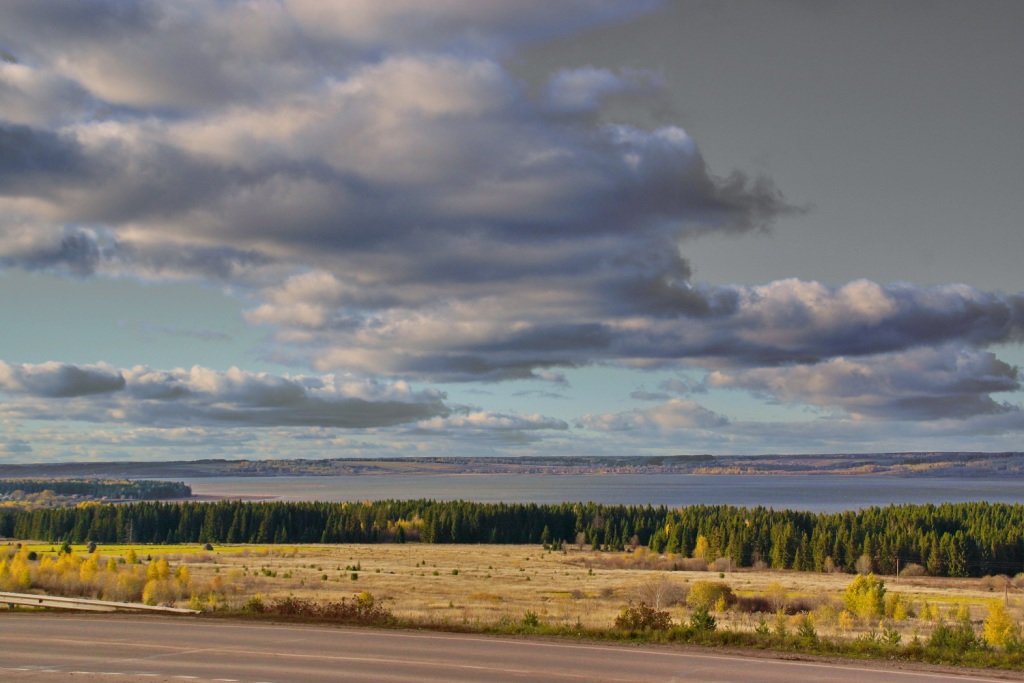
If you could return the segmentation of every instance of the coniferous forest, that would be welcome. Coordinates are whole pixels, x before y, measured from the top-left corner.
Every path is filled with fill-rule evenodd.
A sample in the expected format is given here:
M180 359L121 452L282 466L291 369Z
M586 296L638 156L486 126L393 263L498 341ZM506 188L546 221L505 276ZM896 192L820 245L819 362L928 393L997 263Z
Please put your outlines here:
M608 550L620 550L641 545L659 553L730 559L733 566L742 567L764 562L769 567L808 571L853 570L858 560L867 555L876 571L889 574L914 562L935 576L980 576L999 573L1012 575L1024 570L1024 505L973 503L933 505L899 505L836 513L820 513L725 506L668 507L605 505L591 503L527 504L416 500L353 503L297 502L143 502L119 505L86 504L71 508L0 510L0 537L51 541L118 543L373 543L378 542L583 544Z

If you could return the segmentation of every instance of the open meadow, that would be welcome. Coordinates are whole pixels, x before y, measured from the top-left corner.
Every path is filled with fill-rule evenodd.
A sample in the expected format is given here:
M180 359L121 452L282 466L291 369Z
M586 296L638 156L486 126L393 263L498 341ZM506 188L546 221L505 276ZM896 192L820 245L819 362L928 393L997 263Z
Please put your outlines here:
M625 605L642 602L668 613L675 622L686 622L703 603L721 626L742 631L760 628L796 632L807 615L819 635L851 638L868 634L899 633L903 641L928 636L938 623L971 621L980 635L993 602L1004 603L1012 623L1020 624L1024 610L1021 581L1007 577L943 578L922 576L878 577L886 588L875 609L852 607L843 595L855 577L849 574L744 569L731 572L727 566L694 571L694 559L653 553L644 548L623 552L597 552L576 546L548 550L536 545L361 544L330 545L213 545L99 545L91 556L85 546L73 546L62 561L60 544L25 543L19 557L33 557L16 571L18 547L11 541L0 553L7 566L0 566L0 590L31 589L125 599L132 596L104 594L104 585L125 587L133 570L142 599L212 610L244 609L257 597L264 605L291 596L325 603L366 592L403 621L476 627L531 622L561 627L610 628ZM16 586L18 571L22 571L22 586ZM33 570L39 581L28 578Z

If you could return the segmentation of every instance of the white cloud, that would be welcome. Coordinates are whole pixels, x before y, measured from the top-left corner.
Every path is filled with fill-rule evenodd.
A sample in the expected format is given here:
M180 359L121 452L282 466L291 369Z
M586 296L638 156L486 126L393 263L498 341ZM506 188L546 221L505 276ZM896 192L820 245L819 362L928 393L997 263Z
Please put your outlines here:
M632 95L640 96L658 91L661 87L658 79L651 74L636 72L614 72L609 69L589 66L575 69L562 69L550 77L545 89L545 96L550 106L558 111L573 114L587 114L598 111L605 100L611 97Z
M583 426L598 431L650 433L648 432L673 433L689 430L706 430L726 427L730 421L724 416L709 410L695 401L676 398L649 409L614 413L583 416L580 421Z
M993 419L1014 411L989 395L1018 388L1016 373L982 348L1024 340L1024 296L981 291L964 285L915 286L858 280L838 287L796 279L751 285L713 286L694 281L685 253L687 240L702 233L759 231L795 210L767 177L715 174L706 165L695 140L677 124L646 128L612 121L615 99L629 96L632 107L660 108L661 86L652 75L594 65L558 71L535 93L507 67L518 46L630 17L654 5L593 0L501 3L280 0L152 2L13 0L0 5L0 44L18 60L0 62L0 194L0 267L55 271L81 277L194 278L227 284L246 301L248 323L269 326L275 338L269 354L327 372L433 381L537 379L564 383L564 369L603 362L640 368L707 366L710 383L865 418L945 419L958 413ZM559 431L558 423L498 412L450 413L441 396L400 383L342 379L340 375L278 377L240 371L118 369L53 363L36 366L0 365L0 388L15 398L0 409L18 417L66 415L72 419L178 426L198 424L367 428L397 424L498 433ZM682 398L645 410L583 418L593 430L667 434L678 429L739 431L721 416ZM665 400L665 394L644 391L645 400Z
M1021 388L1017 369L996 358L993 353L946 347L924 348L857 359L838 357L818 364L764 368L717 370L710 373L706 381L710 388L740 388L774 399L791 403L804 403L826 408L841 408L853 416L883 419L913 419L962 418L974 415L1003 413L1014 409L991 399L990 393L1015 391Z
M418 429L427 430L441 430L460 429L510 431L555 430L563 430L568 429L568 424L563 421L537 414L524 415L500 414L477 410L473 411L421 421L416 425Z
M125 379L120 371L105 364L81 366L51 362L40 364L20 364L13 365L0 361L0 391L25 394L50 398L69 398L123 391L126 385Z
M949 345L965 350L1019 339L1024 329L1024 298L990 293L959 285L921 287L905 284L883 286L863 280L834 288L815 282L785 280L758 287L697 287L668 285L662 294L690 307L673 315L638 315L606 295L607 290L553 278L474 298L469 293L457 299L370 301L374 288L365 288L361 302L329 280L330 297L290 282L264 292L265 303L249 312L251 322L275 322L284 330L302 331L311 363L323 369L342 369L454 380L534 377L555 367L569 367L598 362L617 362L645 366L692 361L712 365L767 366L814 363L832 358L852 358Z
M397 425L449 414L441 394L432 390L414 390L405 382L390 383L342 378L334 375L291 377L249 372L233 368L223 372L197 366L190 369L156 370L141 366L121 370L105 366L78 366L54 363L37 364L0 364L0 390L11 397L0 406L1 415L18 419L110 422L175 428L202 425L267 427L292 426L362 429Z

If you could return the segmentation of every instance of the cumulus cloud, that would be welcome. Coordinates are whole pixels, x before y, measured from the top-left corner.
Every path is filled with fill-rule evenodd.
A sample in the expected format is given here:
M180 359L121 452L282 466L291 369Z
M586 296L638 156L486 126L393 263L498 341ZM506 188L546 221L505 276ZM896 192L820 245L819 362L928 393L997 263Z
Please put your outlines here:
M26 419L63 419L172 427L212 425L266 427L317 427L350 429L394 426L449 414L441 393L431 390L414 390L404 382L387 383L364 380L355 381L333 375L284 377L232 369L222 372L200 367L163 371L141 366L119 370L104 365L80 367L52 362L38 365L0 363L0 391L11 396L0 409L5 416Z
M593 1L486 3L357 0L340 6L307 0L201 2L13 0L0 6L0 265L86 277L193 278L224 283L247 302L246 321L270 328L276 344L268 356L328 372L434 381L564 380L565 369L609 362L638 368L707 366L716 385L870 417L893 415L941 420L957 412L995 419L1005 407L988 394L1017 389L1016 373L982 349L1024 339L1024 295L983 292L965 285L922 286L855 281L838 287L789 278L758 286L697 283L686 257L687 241L703 234L762 231L797 209L767 177L708 169L697 142L678 124L646 128L615 120L614 101L627 96L634 107L661 108L663 86L650 74L595 65L558 70L533 89L507 67L523 45L632 17L656 3ZM0 367L0 388L16 399L2 408L10 414L47 416L57 400L71 418L152 424L359 427L417 424L419 430L460 429L523 434L560 430L554 422L534 430L523 416L450 412L441 397L391 383L354 385L329 376L274 377L252 373L47 364ZM647 410L583 418L594 430L666 433L672 429L725 429L726 419L676 395L703 391L705 385L662 386L634 397L665 403Z
M1005 413L1015 408L996 401L989 394L1015 391L1021 388L1017 369L998 359L993 353L946 347L926 348L859 359L841 357L810 365L712 371L707 378L708 386L714 388L740 388L778 401L808 404L826 408L841 408L854 416L893 419L963 418L968 416Z
M347 3L343 11L307 2L261 3L71 3L54 1L6 3L0 10L0 42L20 59L0 72L0 86L27 93L9 120L0 121L0 264L92 274L237 278L273 262L302 276L313 268L334 278L346 307L421 306L424 300L476 298L498 288L515 289L545 277L578 296L598 289L616 292L642 309L658 305L656 283L686 275L680 257L664 258L683 236L710 230L746 230L764 227L791 208L768 179L711 174L691 137L674 125L651 130L566 116L566 110L599 110L612 94L655 97L657 86L648 75L592 67L558 72L540 99L506 69L501 58L511 46L622 18L650 8L650 3L517 3L516 8L470 7L460 3ZM67 90L61 121L46 117L56 96L29 94ZM258 308L253 319L281 323L279 311Z
M549 79L545 89L545 96L550 106L559 111L574 114L584 114L599 111L604 100L612 97L639 96L659 91L660 82L654 75L629 71L617 73L609 69L589 66L581 68L560 70Z
M524 414L498 413L477 409L464 408L446 416L433 418L418 422L410 432L411 436L443 437L457 441L468 441L475 444L493 444L499 446L519 446L531 444L555 434L569 430L569 425L565 421L537 414Z
M449 0L427 3L410 0L384 3L356 0L339 5L312 0L203 2L194 0L171 4L150 0L127 4L114 0L15 0L4 3L0 34L5 49L20 63L54 64L95 98L119 107L189 109L257 99L310 86L323 75L394 52L444 52L499 55L512 47L635 16L659 3L644 0L627 4L595 0L570 0L558 3L529 0L514 3L466 3Z
M105 365L78 366L53 362L35 365L31 364L13 365L0 361L0 391L52 398L67 398L109 393L122 391L126 386L126 380L120 371Z
M598 431L650 433L648 432L673 433L689 430L706 430L726 427L729 423L728 418L708 409L693 400L675 398L650 409L584 416L579 420L582 426Z
M337 369L441 380L543 378L563 368L621 356L623 315L680 315L729 304L692 288L678 241L708 230L741 231L762 228L792 209L768 179L711 174L689 134L674 125L648 130L591 117L611 96L656 97L657 83L647 74L591 67L556 72L539 100L500 61L510 46L620 18L647 8L595 2L472 9L460 3L379 7L368 2L337 12L316 3L138 3L129 7L99 0L84 5L55 1L8 4L0 10L0 42L21 60L0 73L6 86L28 93L59 90L84 101L59 121L29 112L47 98L24 96L17 117L0 125L0 266L58 270L78 275L215 278L246 286L268 281L247 320L276 327L283 354L323 370Z
M424 430L444 430L454 428L467 428L486 430L509 431L540 430L563 430L568 429L568 424L564 421L537 414L527 415L518 415L502 414L476 410L458 414L434 418L417 423L417 428Z
M785 280L758 286L680 287L680 299L696 298L705 303L686 314L646 316L619 310L591 292L547 289L554 283L479 297L390 306L370 311L346 304L351 296L334 283L312 294L305 279L266 290L266 303L248 313L253 322L273 322L283 327L282 338L306 344L311 362L323 369L342 368L453 380L493 380L535 377L540 370L612 361L646 367L692 361L716 365L767 366L815 362L838 357L856 357L952 344L972 348L1020 340L1024 327L1024 297L986 292L962 285L920 286L899 283L885 286L862 280L835 288L809 281Z

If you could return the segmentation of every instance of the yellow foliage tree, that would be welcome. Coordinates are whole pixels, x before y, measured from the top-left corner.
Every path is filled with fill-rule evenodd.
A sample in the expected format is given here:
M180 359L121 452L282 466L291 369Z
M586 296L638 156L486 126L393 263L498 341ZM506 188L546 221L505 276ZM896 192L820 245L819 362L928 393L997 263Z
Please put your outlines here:
M909 615L909 604L903 594L899 593L889 593L885 598L885 616L898 622L905 621Z
M112 589L111 598L120 601L136 601L140 599L143 587L145 583L145 577L137 568L119 572L115 583Z
M181 585L183 590L188 591L191 584L191 576L189 568L185 565L181 565L175 573L175 577Z
M703 535L698 535L695 544L692 556L697 559L702 559L706 560L710 550L709 540Z
M872 574L867 575L858 575L847 587L844 594L844 607L850 612L858 616L865 621L885 615L885 594L886 590L883 582Z
M15 573L14 587L19 590L26 590L30 587L32 582L30 571L26 566Z
M701 581L695 581L692 586L686 600L688 606L695 609L705 609L709 610L713 608L723 611L729 606L736 602L735 596L730 586L723 582Z
M94 554L80 564L79 571L80 580L84 583L91 583L96 577L99 571L98 557Z
M147 569L147 579L152 580L162 580L168 578L170 574L169 564L165 558L161 558L148 564Z
M920 618L931 621L936 621L940 618L940 613L938 605L929 603L928 601L923 601L920 611Z
M838 619L838 627L844 631L850 631L854 626L854 615L845 609L840 612Z
M159 580L155 579L149 579L145 585L142 594L142 603L149 605L157 605L157 594L160 589Z
M1004 647L1013 637L1018 629L1002 602L994 601L989 604L988 614L984 622L983 633L986 643L993 647Z

